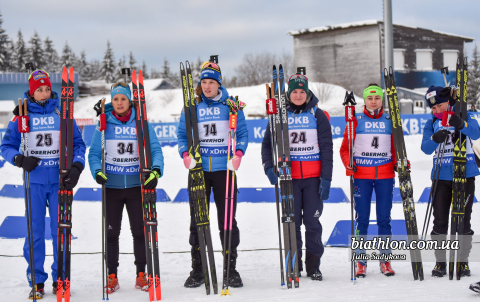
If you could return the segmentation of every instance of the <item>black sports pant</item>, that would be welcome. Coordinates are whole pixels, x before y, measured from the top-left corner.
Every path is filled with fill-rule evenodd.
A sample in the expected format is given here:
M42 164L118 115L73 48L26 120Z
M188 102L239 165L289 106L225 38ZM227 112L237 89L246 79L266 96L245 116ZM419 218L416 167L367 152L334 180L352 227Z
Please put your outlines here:
M117 275L117 268L119 265L119 237L121 229L122 216L124 205L126 207L129 218L131 231L133 238L133 244L135 260L135 264L137 268L137 272L145 272L146 258L142 203L141 192L141 187L135 187L131 188L119 189L106 188L106 208L107 238L108 260L108 273Z
M224 238L225 204L226 182L226 175L227 171L223 170L224 171L204 172L205 187L208 204L210 204L210 196L212 188L217 210L218 225L220 237L223 247L224 245ZM232 230L231 251L235 253L240 241L239 234L239 230L237 226L237 222L235 218L237 202L237 181L235 177L234 188L234 198L233 215ZM195 222L193 201L191 196L189 196L190 206L190 214L191 218L189 242L191 246L199 246L199 240ZM232 172L229 171L229 183L231 183ZM191 183L189 179L188 186L190 190ZM229 187L229 197L231 193L231 189ZM227 232L227 246L228 244L228 234ZM227 229L228 231L229 223L228 221Z

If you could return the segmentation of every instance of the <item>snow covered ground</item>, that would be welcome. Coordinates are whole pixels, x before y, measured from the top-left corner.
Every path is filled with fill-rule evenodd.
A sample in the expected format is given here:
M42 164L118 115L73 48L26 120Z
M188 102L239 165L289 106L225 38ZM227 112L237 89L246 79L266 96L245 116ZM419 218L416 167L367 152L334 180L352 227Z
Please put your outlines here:
M478 295L468 290L469 284L480 280L480 262L471 262L472 277L450 282L447 278L436 279L429 276L434 263L424 263L425 282L413 281L410 263L392 263L397 275L388 278L380 274L377 263L370 261L366 279L359 279L356 285L351 284L347 249L327 247L322 260L321 268L324 278L323 282L315 282L305 277L300 278L300 289L280 290L279 261L278 250L256 251L239 251L238 270L243 278L244 288L231 289L232 295L226 299L230 301L279 301L289 299L300 301L451 301L461 301L478 300ZM190 271L190 260L188 238L189 215L188 204L158 203L159 223L160 261L163 301L209 301L222 298L218 295L206 296L204 287L193 289L184 289L183 284ZM239 203L237 217L241 235L239 250L278 248L275 203L255 204L251 203ZM72 242L72 253L88 253L101 252L101 203L73 202L73 234L78 238ZM72 256L72 301L98 301L102 300L101 279L101 254L79 254ZM121 289L110 296L110 301L148 301L147 294L134 289L135 271L132 240L125 211L120 243L120 254L119 281ZM26 263L23 257L10 257L0 256L0 301L26 301L29 289L25 275ZM421 135L406 136L407 149L413 168L414 198L418 199L424 188L430 185L429 178L432 160L420 151ZM238 174L239 187L268 187L269 183L262 170L259 144L250 144ZM180 188L185 187L187 174L175 147L165 147L163 151L166 159L165 176L159 180L159 185L173 199ZM326 242L336 222L350 219L350 203L326 204L320 220L324 228L323 240ZM332 187L341 187L348 193L349 185L338 151L342 140L336 139L334 143L334 171ZM0 223L7 216L22 216L24 212L24 199L0 198ZM23 240L0 239L0 255L22 256ZM0 171L0 184L21 184L21 171L7 163ZM77 187L93 187L97 186L86 167ZM479 206L475 203L472 225L473 231L480 232ZM398 203L393 206L392 219L403 219L402 206ZM417 204L418 223L422 227L426 204ZM56 301L51 292L51 277L46 281L47 293L43 301ZM214 230L213 244L216 251L221 249L219 237ZM215 253L217 272L221 274L221 252ZM217 225L216 210L212 205L211 222L213 226ZM52 256L46 258L45 266L47 273L52 262ZM52 254L52 244L47 242L47 254ZM476 196L480 193L477 185Z

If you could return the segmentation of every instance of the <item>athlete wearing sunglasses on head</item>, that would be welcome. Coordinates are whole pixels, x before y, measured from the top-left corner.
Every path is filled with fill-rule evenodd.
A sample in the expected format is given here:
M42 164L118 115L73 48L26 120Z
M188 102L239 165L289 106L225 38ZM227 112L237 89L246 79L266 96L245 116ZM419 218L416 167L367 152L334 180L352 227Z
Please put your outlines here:
M29 89L23 94L27 101L27 114L29 118L28 148L31 155L25 156L19 152L22 137L18 131L18 105L14 112L15 116L10 122L6 133L2 140L0 148L3 156L8 162L30 173L30 185L31 189L33 234L35 262L35 279L37 290L36 294L37 299L41 299L45 293L44 284L48 277L48 273L44 269L43 265L45 261L45 216L47 207L51 218L50 225L53 249L52 280L57 280L57 231L59 175L60 121L60 106L58 94L52 90L49 73L42 70L36 70L28 76ZM70 190L75 187L84 168L85 146L80 129L74 120L73 143L73 160L72 167L63 181L66 189ZM29 256L28 241L24 245L24 257L29 263ZM32 273L30 264L27 268L27 277ZM52 292L56 293L56 282L54 282ZM33 299L33 293L30 291L30 299Z

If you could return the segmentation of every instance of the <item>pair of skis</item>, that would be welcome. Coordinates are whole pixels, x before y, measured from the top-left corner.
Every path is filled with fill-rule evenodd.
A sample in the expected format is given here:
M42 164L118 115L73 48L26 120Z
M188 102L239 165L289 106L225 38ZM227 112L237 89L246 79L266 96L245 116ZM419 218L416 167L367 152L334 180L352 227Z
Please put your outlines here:
M292 288L292 281L296 289L299 287L299 273L296 238L294 207L293 188L291 173L290 144L288 129L288 120L286 106L286 99L284 74L282 65L279 65L279 74L274 64L273 69L273 82L271 87L267 87L267 114L269 117L269 125L271 133L271 138L272 154L274 165L274 172L279 171L280 181L280 195L282 211L281 216L281 221L283 225L283 231L285 255L286 283L288 289ZM278 185L276 185L277 207L277 216L280 216L278 196ZM284 280L283 263L281 263L281 286L285 284ZM279 245L281 261L282 261L280 226L279 227ZM278 224L280 219L277 219Z
M392 133L395 150L395 154L397 161L397 167L399 182L399 187L402 200L408 239L409 241L413 240L418 241L418 233L413 194L413 189L411 179L411 173L408 167L408 161L405 144L399 105L393 70L391 66L389 70L385 69L384 78L388 103L390 111L390 118L392 126ZM422 281L424 277L420 250L416 249L410 249L410 254L414 279Z
M467 137L458 130L455 130L455 139L453 163L453 179L452 202L452 211L450 227L450 241L457 240L462 248L458 251L451 249L449 253L449 280L453 279L455 270L457 280L461 279L461 262L467 262L462 258L463 246L463 238L465 206L468 200L466 200L466 173L467 151L466 149ZM458 57L456 67L456 86L460 88L457 92L457 102L455 106L455 115L460 116L463 120L467 120L467 79L468 69L467 58Z
M158 249L157 217L156 206L156 189L145 189L143 185L144 181L148 177L151 172L152 162L149 132L142 71L140 70L138 76L138 84L135 69L132 72L132 81L133 99L135 110L135 118L139 159L140 177L142 201L146 252L147 260L147 277L149 289L149 297L150 301L161 301L161 288ZM122 73L129 71L123 68Z
M202 270L205 282L206 294L210 295L210 274L213 287L214 294L218 294L218 285L213 250L209 217L209 206L206 197L205 186L200 149L200 144L197 120L197 105L193 85L193 79L190 65L187 60L185 64L180 63L180 70L183 93L188 149L189 156L195 159L196 165L194 168L189 170L188 185L190 202L193 203L195 222L198 234L202 266Z
M34 257L33 234L32 222L31 201L30 176L30 173L24 170L23 173L24 182L25 198L26 217L27 227L27 234L29 253L30 275L32 285L33 293L33 300L36 301L36 291L35 270ZM27 106L28 101L25 98L22 105L22 99L19 98L18 101L19 114L18 121L18 130L21 135L21 149L24 156L29 156L28 143L28 133L30 132L28 115Z
M61 302L63 298L65 302L70 302L70 288L71 278L70 274L71 266L71 239L72 217L73 190L67 190L64 185L63 180L68 174L71 168L73 156L73 135L74 91L74 71L72 66L68 72L65 66L62 72L61 104L60 141L59 174L59 194L58 226L57 259L57 302Z

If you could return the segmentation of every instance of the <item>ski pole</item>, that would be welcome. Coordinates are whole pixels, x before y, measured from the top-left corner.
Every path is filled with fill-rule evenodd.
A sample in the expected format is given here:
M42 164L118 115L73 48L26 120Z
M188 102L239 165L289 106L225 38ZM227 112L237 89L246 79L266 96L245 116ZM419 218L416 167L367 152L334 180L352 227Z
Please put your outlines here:
M108 248L106 240L107 235L106 216L106 188L105 184L102 184L102 286L103 300L105 300L105 292L106 292L106 300L109 300L108 293L108 288L105 290L105 282L108 286ZM101 131L102 161L102 172L105 176L106 171L105 166L105 134L106 126L105 103L105 98L103 98L101 102L101 112L99 124L99 131Z
M276 174L278 170L276 159L277 159L276 138L275 128L273 124L274 122L274 117L277 112L277 105L276 103L277 99L273 98L274 92L274 84L272 83L270 87L267 83L266 86L267 93L266 110L267 114L269 117L268 123L269 123L271 138L270 143L271 141L272 157L273 170ZM277 215L277 221L279 241L280 266L281 278L281 287L285 287L285 276L283 264L282 242L281 238L280 209L278 180L275 186L276 207Z
M354 163L353 158L353 139L354 141L353 132L353 125L355 118L355 107L356 103L353 92L352 90L349 94L347 90L346 93L343 105L345 106L345 119L347 123L347 131L349 150L349 165L353 168ZM353 184L354 180L352 175L350 175L350 187L351 209L351 235L355 237L354 218L354 207ZM351 280L355 285L356 281L355 263L353 260L351 263Z
M30 177L30 173L24 170L23 172L24 180L25 202L26 213L27 231L27 235L29 254L29 259L30 273L32 286L33 300L36 301L36 286L34 256L33 235L33 231L31 205L31 200ZM29 129L28 125L27 104L28 103L27 99L24 99L24 104L22 104L22 100L19 98L18 102L19 114L18 129L21 134L21 138L22 152L24 156L28 156L28 135Z

